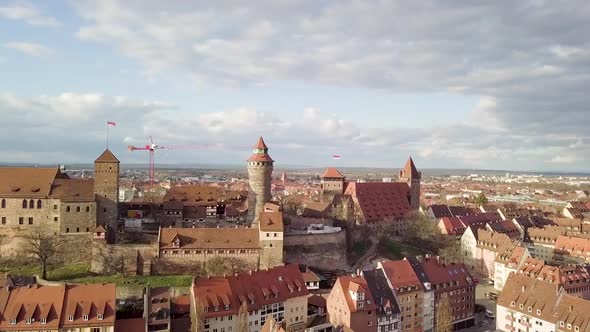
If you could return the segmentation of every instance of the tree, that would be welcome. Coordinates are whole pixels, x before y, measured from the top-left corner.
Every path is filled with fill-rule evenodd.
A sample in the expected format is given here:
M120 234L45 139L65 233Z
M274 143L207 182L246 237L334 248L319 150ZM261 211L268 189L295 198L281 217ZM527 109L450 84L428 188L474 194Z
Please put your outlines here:
M461 250L460 246L457 242L453 241L448 241L449 243L445 246L439 250L439 255L443 261L444 263L449 264L454 262L455 263L461 263L462 261Z
M443 292L440 296L437 308L436 309L436 332L451 332L453 329L453 324L451 306L449 297L447 292Z
M487 198L483 192L482 192L475 198L474 202L479 206L484 205L488 203L488 199Z
M207 274L213 276L220 276L226 274L232 274L244 271L248 267L245 261L239 258L235 257L228 257L216 256L211 258L206 261L205 268Z
M60 249L60 242L57 235L43 227L38 226L30 229L28 233L23 236L25 242L23 249L24 254L31 257L40 265L41 271L41 279L47 279L47 269L51 264L56 262Z
M237 317L237 332L249 332L248 319L249 315L247 302L245 300L240 307Z

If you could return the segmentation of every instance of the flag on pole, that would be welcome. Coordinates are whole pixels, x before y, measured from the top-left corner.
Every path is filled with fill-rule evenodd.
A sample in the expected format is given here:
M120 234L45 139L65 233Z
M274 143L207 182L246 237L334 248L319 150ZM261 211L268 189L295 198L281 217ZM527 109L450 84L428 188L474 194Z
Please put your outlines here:
M333 159L336 160L341 159L341 156L339 155L333 155Z
M116 123L111 121L107 121L107 125L110 126L116 126Z

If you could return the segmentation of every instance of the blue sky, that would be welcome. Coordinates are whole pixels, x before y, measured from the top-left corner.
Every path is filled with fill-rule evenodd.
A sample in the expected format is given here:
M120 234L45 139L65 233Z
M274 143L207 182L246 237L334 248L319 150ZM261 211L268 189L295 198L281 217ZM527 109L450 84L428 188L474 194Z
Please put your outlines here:
M223 0L210 5L181 1L0 1L0 114L4 114L0 139L13 143L0 148L5 162L89 162L104 149L104 124L109 119L118 123L111 131L111 148L124 163L142 163L147 156L125 151L128 144L142 145L151 134L161 144L223 143L230 145L250 145L263 133L278 163L323 166L332 165L331 154L343 155L338 165L399 168L410 154L421 168L468 168L584 171L589 157L587 104L589 46L581 31L587 31L590 12L587 2L560 4L526 1L512 7L493 2L486 4L426 2L416 4L394 1L319 3L314 1L260 2L253 4ZM250 152L232 149L221 151L166 151L163 160L172 163L240 163Z

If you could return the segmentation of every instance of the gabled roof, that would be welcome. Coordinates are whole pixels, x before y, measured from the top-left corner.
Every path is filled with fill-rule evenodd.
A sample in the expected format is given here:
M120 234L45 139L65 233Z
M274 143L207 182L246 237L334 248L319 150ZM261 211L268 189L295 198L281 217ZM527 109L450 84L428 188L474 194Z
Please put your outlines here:
M337 279L335 287L341 286L342 292L337 294L337 296L343 296L347 304L348 308L350 312L365 311L376 309L376 305L371 293L367 291L368 287L366 280L362 277L356 276L355 277L349 276L342 276ZM365 305L357 308L356 304L352 298L350 293L351 291L357 293L365 293Z
M412 290L423 290L420 280L408 260L398 260L396 261L385 261L381 263L386 276L389 281L394 288L403 288L407 287L418 288Z
M14 197L39 198L48 197L51 192L51 188L52 184L58 176L59 171L58 167L45 168L37 167L0 167L0 197Z
M516 311L528 315L534 315L536 318L551 322L556 322L553 315L560 291L560 287L555 284L551 284L540 280L529 278L522 274L510 273L502 291L498 297L497 305L507 308L512 311ZM527 311L530 306L532 311ZM540 310L540 314L537 314L537 310Z
M336 178L343 179L345 178L338 169L331 167L329 168L327 168L323 175L320 177L325 178Z
M386 310L386 308L390 308L392 313L396 314L400 313L400 308L398 303L392 290L389 286L384 271L381 269L374 269L372 270L363 271L363 275L367 283L369 289L380 313L383 314Z
M421 174L416 168L412 158L410 157L407 161L404 167L401 172L402 177L405 178L419 179L421 176Z
M118 163L120 162L109 149L106 149L95 161L95 163Z
M381 221L387 218L393 218L397 219L402 218L411 210L409 199L409 187L406 183L396 182L349 182L344 193L351 196L358 204L366 222L370 222Z

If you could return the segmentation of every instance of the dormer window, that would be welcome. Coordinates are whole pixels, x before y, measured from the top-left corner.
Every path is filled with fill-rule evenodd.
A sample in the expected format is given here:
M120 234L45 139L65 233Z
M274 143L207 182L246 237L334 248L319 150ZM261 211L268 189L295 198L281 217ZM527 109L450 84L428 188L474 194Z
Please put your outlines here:
M536 313L537 315L541 315L541 310L539 309L537 309Z
M97 317L98 320L103 320L104 317L103 314L98 314Z
M17 321L16 318L12 318L11 320L11 324L14 325L15 325Z
M229 310L230 305L229 307L229 305L225 305L224 308L224 310Z
M528 312L532 312L532 307L529 306L528 308Z
M523 309L524 308L523 304L519 304L519 309Z
M89 318L88 315L83 315L83 319L84 321L88 321Z
M219 311L219 306L214 306L214 310L215 312Z
M68 321L71 322L73 322L74 318L74 316L73 315L69 315L68 317Z
M33 320L33 318L27 318L26 320L26 324L32 324Z
M40 321L41 324L46 324L46 318L41 318Z

